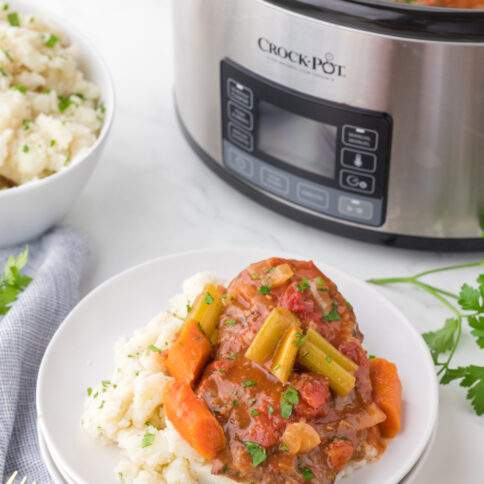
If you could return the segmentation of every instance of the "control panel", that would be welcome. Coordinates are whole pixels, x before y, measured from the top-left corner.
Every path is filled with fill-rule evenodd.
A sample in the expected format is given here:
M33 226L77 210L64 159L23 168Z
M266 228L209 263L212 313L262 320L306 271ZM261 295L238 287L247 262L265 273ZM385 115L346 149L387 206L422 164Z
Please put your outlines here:
M226 168L233 174L247 183L313 212L372 226L382 225L385 218L387 183L389 167L392 121L388 114L363 110L315 98L292 90L259 76L228 60L223 60L221 66L223 141L223 157Z

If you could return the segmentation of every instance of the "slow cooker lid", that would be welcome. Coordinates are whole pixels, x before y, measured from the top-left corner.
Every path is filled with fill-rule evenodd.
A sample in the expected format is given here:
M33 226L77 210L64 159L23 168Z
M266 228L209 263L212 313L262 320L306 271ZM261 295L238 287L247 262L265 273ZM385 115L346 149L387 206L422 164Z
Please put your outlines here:
M264 0L292 11L330 22L350 27L379 33L387 35L408 37L424 39L460 42L484 42L484 9L461 9L432 7L398 2L391 0Z

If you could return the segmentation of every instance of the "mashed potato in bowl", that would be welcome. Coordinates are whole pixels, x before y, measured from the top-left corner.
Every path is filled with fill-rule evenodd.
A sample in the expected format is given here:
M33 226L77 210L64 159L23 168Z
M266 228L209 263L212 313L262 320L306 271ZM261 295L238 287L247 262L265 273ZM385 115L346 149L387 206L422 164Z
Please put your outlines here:
M61 31L45 22L37 16L25 15L10 8L8 4L0 4L0 190L41 178L60 171L93 145L98 137L104 121L104 108L98 87L87 79L80 68L76 50Z

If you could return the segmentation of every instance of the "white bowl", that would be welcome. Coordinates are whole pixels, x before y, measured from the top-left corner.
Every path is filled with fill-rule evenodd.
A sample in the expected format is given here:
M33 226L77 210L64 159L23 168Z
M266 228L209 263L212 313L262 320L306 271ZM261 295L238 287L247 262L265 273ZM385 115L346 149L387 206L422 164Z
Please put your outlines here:
M87 388L110 376L114 369L114 344L122 336L129 336L137 328L144 325L156 314L165 308L169 298L181 291L181 282L197 271L211 270L223 278L232 279L249 263L274 255L286 255L253 249L228 249L185 253L158 259L136 267L106 282L81 301L63 323L53 338L42 361L37 384L37 407L39 424L51 455L59 467L77 483L116 483L113 468L121 458L121 452L92 439L81 430L80 419ZM390 442L380 461L360 468L342 482L346 484L395 484L405 477L413 468L429 444L436 421L438 406L438 388L433 363L422 337L399 311L371 286L335 269L320 261L316 264L335 281L344 296L353 304L361 330L365 335L365 345L369 352L389 359L397 364L403 387L403 431Z
M95 144L81 156L74 158L68 167L60 172L40 180L33 181L19 186L0 191L0 247L27 241L41 234L61 220L78 197L92 173L99 159L112 123L114 111L114 93L112 79L105 63L90 41L67 23L44 9L37 3L13 0L9 2L11 11L17 11L27 14L35 14L57 26L69 37L70 42L76 46L80 53L81 67L87 78L97 84L100 89L103 102L106 108L104 125Z

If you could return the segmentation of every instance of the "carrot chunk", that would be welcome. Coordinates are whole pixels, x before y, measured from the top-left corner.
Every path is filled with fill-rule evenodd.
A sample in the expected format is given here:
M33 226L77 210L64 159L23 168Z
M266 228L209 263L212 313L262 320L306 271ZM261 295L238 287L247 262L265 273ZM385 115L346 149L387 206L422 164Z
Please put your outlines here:
M383 411L387 417L385 421L381 422L379 426L382 436L388 438L392 438L400 431L401 425L401 416L402 386L398 374L397 367L389 361L381 358L370 359L370 374L373 390L373 398L375 402Z
M212 347L210 342L195 321L189 321L183 328L178 337L167 352L165 363L166 368L171 376L177 380L184 383L193 384L203 370L207 361L211 355Z
M218 453L225 447L225 437L223 429L215 417L210 411L204 401L198 398L189 385L175 380L165 385L164 390L164 404L165 414L180 434L189 444L196 451L205 458L210 460L215 458Z

